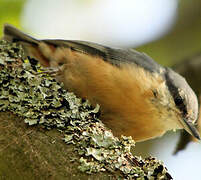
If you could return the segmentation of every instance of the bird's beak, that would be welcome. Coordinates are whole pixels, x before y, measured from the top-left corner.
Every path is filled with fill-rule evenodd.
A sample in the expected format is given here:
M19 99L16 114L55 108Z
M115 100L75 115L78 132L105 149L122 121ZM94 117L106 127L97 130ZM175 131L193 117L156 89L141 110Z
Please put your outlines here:
M199 140L201 140L200 135L194 124L190 121L188 119L184 118L182 121L182 124L185 130L190 134Z

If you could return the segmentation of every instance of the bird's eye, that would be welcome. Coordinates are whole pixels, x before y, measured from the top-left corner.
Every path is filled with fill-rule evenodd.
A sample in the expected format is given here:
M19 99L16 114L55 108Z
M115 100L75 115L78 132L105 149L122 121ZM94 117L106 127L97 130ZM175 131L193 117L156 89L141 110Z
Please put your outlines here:
M183 101L181 97L176 97L175 100L174 100L176 105L179 106L183 104Z
M176 97L174 100L176 105L180 110L185 117L187 113L187 111L186 106L184 100L183 101L182 97Z

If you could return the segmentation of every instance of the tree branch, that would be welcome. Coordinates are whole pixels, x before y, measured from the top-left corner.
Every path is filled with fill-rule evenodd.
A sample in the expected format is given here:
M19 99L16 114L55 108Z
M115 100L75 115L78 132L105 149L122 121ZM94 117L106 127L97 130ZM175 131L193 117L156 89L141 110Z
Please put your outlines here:
M0 178L10 179L14 178L35 179L89 179L115 179L119 178L130 179L149 179L153 178L172 179L167 170L161 163L154 158L150 157L143 159L132 155L130 151L134 144L133 138L123 136L119 138L113 136L111 131L106 128L98 118L99 114L99 107L93 107L85 100L78 99L73 93L66 92L58 82L49 74L43 73L44 69L33 59L27 59L24 55L23 49L17 45L9 43L4 41L0 41L0 110L5 112L0 112Z

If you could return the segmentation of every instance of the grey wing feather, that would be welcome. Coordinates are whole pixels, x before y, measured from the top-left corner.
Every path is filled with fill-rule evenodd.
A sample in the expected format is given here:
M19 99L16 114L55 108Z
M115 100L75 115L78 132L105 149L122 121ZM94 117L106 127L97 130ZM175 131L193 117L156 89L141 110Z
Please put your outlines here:
M79 51L83 53L99 56L105 60L106 61L114 65L119 66L122 64L129 63L127 64L133 63L151 72L156 72L160 73L163 67L158 64L151 58L145 54L132 49L117 49L105 46L90 42L73 40L44 40L45 42L56 45L60 45L63 44L63 46L67 46L77 51Z
M15 42L21 41L24 42L34 45L37 45L39 42L40 41L24 33L11 25L7 24L4 24L4 28L3 33L4 34L3 39L8 41Z
M156 72L160 73L160 71L162 67L158 64L151 58L145 54L143 53L138 52L132 49L117 49L101 45L94 43L84 41L70 40L56 40L58 39L50 40L39 40L35 39L19 30L11 25L7 24L5 24L4 29L4 40L24 42L30 44L34 46L38 46L38 44L42 41L55 46L63 46L68 47L76 51L92 55L99 56L105 60L106 61L114 65L119 66L126 63L130 64L132 63L144 68L145 69L151 72Z

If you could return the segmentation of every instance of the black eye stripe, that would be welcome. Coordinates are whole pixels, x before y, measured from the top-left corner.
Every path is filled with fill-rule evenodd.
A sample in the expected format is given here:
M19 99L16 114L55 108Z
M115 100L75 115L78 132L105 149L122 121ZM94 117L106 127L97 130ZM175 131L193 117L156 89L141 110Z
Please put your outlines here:
M181 95L180 97L176 96L178 97L174 98L174 101L176 105L180 110L182 112L183 112L184 115L187 115L186 105L184 104L184 100L183 102Z
M178 106L182 105L183 103L183 101L181 97L176 97L174 100L175 104Z
M178 109L182 112L183 116L186 116L187 114L187 108L185 102L184 102L182 97L180 95L177 87L175 86L174 85L171 80L167 74L166 72L165 76L166 80L166 84L171 94L174 99L175 104Z

